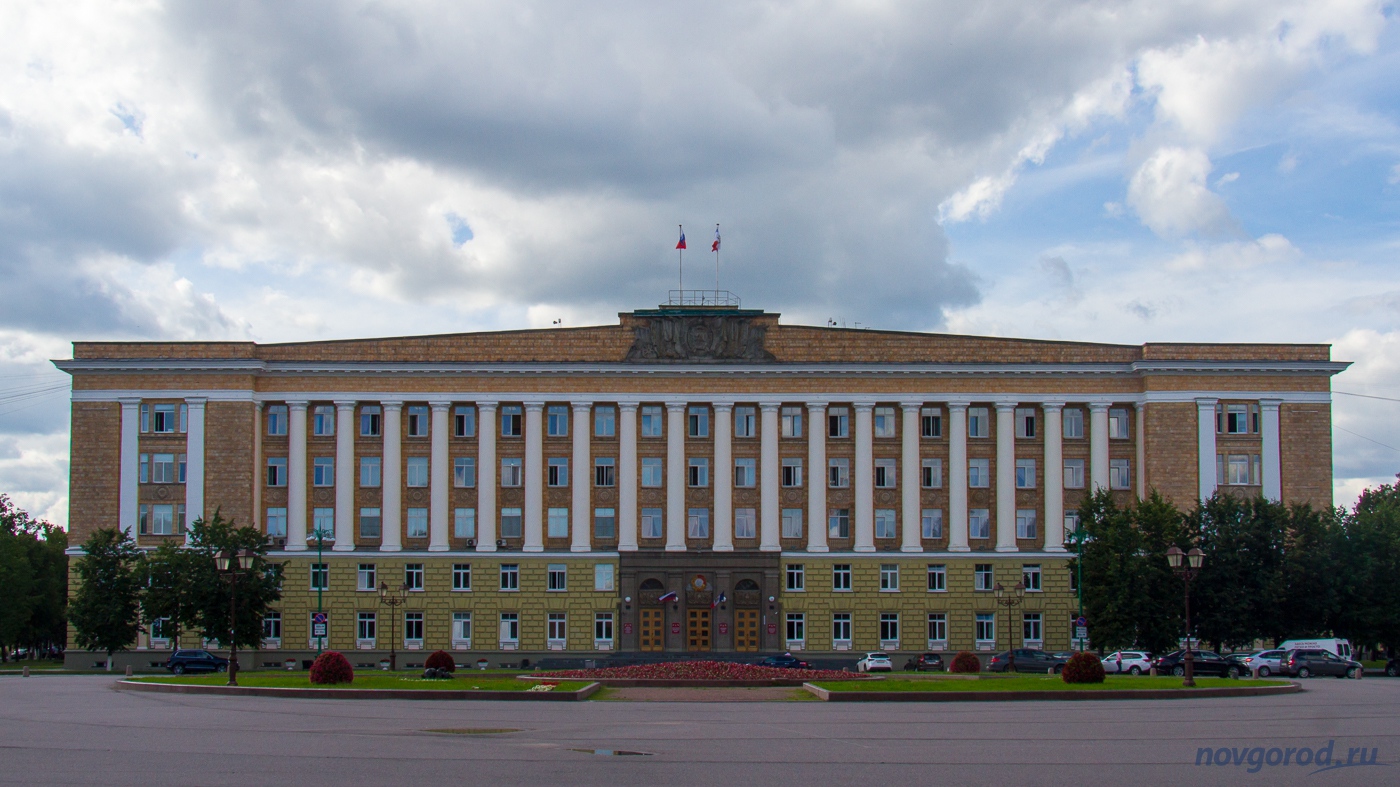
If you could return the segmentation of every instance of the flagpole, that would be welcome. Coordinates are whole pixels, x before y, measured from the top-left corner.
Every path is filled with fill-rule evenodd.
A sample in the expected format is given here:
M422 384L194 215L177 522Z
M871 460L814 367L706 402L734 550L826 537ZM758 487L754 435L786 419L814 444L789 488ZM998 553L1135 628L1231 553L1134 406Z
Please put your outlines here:
M678 247L678 281L682 299L683 299L683 253L684 249ZM684 238L683 225L678 225L678 227L681 237Z
M716 286L715 290L716 296L716 305L719 301L719 250L718 246L715 250L715 280ZM719 225L717 222L716 227L716 235L718 238L719 230Z

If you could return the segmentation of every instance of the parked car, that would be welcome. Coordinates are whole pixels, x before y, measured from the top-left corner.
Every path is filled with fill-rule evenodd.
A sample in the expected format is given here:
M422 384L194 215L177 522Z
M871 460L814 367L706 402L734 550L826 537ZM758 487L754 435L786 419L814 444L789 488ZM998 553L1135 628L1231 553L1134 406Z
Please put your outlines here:
M893 670L892 663L889 656L882 652L869 652L857 662L857 672L871 672L880 671L889 672Z
M1257 667L1260 677L1267 677L1280 671L1280 660L1286 651L1276 650L1261 650L1244 656L1243 665L1247 674L1252 674L1253 670Z
M165 667L175 674L183 674L187 672L225 672L228 668L228 659L216 656L204 650L175 650L168 659Z
M905 666L905 670L916 671L943 671L945 666L940 654L930 652L919 655L909 660Z
M1351 659L1353 655L1349 640L1333 638L1306 640L1301 639L1293 640L1287 640L1278 644L1276 649L1285 652L1296 649L1304 649L1309 650L1318 649L1328 651L1343 659Z
M1067 662L1079 651L1060 651L1050 654L1055 658Z
M1395 677L1400 676L1400 657L1390 659L1386 664L1385 668L1385 674L1390 677Z
M988 672L1006 672L1011 666L1011 655L1014 654L1014 669L1018 674L1023 672L1044 674L1052 671L1056 674L1060 673L1067 662L1056 658L1051 654L1044 651L1031 649L1013 649L993 656L987 666Z
M1196 650L1193 654L1193 674L1211 675L1225 677L1238 678L1243 672L1240 666L1232 663L1212 651ZM1178 676L1184 676L1185 650L1178 650L1153 659L1153 665L1157 667L1158 672Z
M799 659L789 654L781 654L783 655L769 656L761 660L758 665L760 666L795 669L810 669L811 665L807 662Z
M1363 668L1360 662L1342 658L1329 651L1318 648L1289 650L1280 660L1280 674L1291 677L1306 678L1316 675L1334 675L1340 678L1353 678L1360 677Z
M1110 674L1121 673L1139 675L1150 670L1151 666L1151 654L1140 651L1118 651L1107 655L1101 661L1105 672Z

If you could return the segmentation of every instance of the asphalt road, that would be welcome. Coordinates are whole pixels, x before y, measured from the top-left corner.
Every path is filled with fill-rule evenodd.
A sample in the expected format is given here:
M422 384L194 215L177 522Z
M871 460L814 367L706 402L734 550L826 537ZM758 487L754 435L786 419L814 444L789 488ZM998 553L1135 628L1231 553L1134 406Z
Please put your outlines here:
M806 785L965 784L1071 785L1232 784L1400 784L1400 679L1311 679L1299 695L1237 699L991 703L830 704L815 702L594 702L572 703L296 700L119 692L107 676L2 677L0 681L0 783L138 785L295 784L299 785L472 784L615 785L640 784ZM1344 761L1353 749L1376 750L1378 764L1327 769L1293 764L1297 752L1329 745L1333 760ZM517 728L519 732L468 735L428 732L441 729ZM1225 764L1196 765L1202 746L1224 755ZM594 754L591 750L632 750L646 755ZM1290 764L1269 765L1267 757L1281 758L1289 748ZM1249 759L1256 746L1261 764L1252 774Z

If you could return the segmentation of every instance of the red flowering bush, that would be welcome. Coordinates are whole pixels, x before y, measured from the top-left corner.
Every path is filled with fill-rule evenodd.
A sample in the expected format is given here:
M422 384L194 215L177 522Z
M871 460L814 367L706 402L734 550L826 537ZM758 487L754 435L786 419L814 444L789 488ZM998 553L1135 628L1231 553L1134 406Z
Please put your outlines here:
M341 653L334 651L325 651L313 662L310 672L310 680L312 684L334 684L349 683L353 681L354 673L351 664Z
M981 661L973 652L963 651L957 654L952 661L949 670L952 673L979 673L981 670Z
M1099 658L1092 653L1080 652L1074 655L1064 667L1062 673L1062 679L1066 684L1089 683L1103 683L1105 679L1105 672Z
M859 676L852 673L834 670L800 669L779 668L729 662L709 661L676 661L626 666L544 672L537 675L554 678L594 679L603 678L637 679L712 680L716 681L786 679L816 680L853 679Z
M425 669L437 669L444 670L450 673L455 671L455 662L450 654L442 650L437 650L428 656L424 664Z

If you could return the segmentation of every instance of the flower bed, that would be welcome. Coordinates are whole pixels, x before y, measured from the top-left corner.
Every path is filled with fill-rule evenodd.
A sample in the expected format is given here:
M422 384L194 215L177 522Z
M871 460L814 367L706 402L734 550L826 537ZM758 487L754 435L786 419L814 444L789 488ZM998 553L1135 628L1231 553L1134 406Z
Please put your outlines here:
M729 662L709 661L676 661L637 665L556 671L536 673L533 677L603 680L711 681L718 682L747 681L773 681L850 680L863 677L857 674L834 670L800 669L779 668Z

